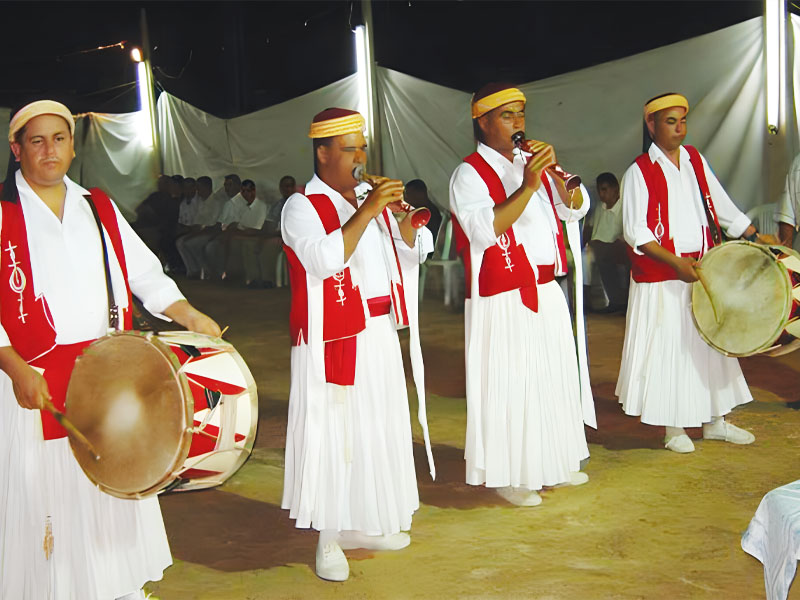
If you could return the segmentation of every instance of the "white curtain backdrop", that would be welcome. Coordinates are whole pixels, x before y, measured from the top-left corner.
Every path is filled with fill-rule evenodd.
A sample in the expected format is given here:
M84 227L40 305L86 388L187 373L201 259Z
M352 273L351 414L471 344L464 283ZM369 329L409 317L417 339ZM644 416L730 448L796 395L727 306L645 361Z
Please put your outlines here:
M278 182L283 175L293 175L301 186L313 175L313 160L311 142L308 136L310 121L314 114L333 106L356 106L358 97L356 76L352 75L322 88L286 102L230 120L218 119L164 92L158 99L158 115L165 173L196 177L202 175L211 175L215 188L221 186L225 175L236 172L242 179L250 178L256 182L258 196L267 200L278 198Z
M646 99L669 90L685 93L691 104L687 142L696 145L705 155L734 200L743 210L778 199L791 160L800 147L796 98L800 97L800 60L795 59L800 46L800 19L792 15L790 24L786 121L777 137L766 135L762 18L757 18L699 37L571 73L520 85L528 98L526 135L553 143L563 167L582 176L591 189L596 175L607 170L620 176L641 150L641 108ZM355 74L310 93L260 111L229 120L218 119L165 92L157 100L164 174L211 175L215 188L221 185L223 176L232 172L255 181L262 199L276 198L279 177L291 173L301 185L311 177L313 160L307 133L310 118L329 106L356 107L358 96ZM448 206L448 180L454 168L474 147L469 109L469 94L378 67L377 88L384 174L406 180L420 178L427 182L433 200L442 207ZM155 186L154 154L139 141L140 113L113 115L92 113L78 118L76 136L77 158L69 174L85 186L100 186L110 193L128 216ZM7 135L8 109L0 108L0 134ZM7 161L8 147L1 143L0 161Z

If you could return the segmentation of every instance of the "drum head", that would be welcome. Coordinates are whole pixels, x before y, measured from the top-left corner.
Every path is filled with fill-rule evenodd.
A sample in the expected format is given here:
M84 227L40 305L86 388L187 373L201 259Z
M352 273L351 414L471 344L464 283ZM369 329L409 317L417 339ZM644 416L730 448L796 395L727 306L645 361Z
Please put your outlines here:
M73 453L88 477L103 490L112 495L125 498L141 497L158 490L181 466L189 451L193 410L192 396L185 378L177 374L180 364L165 345L147 334L135 332L111 334L92 343L77 360L66 395L66 415L88 439L101 457L97 461L79 444L72 444Z
M701 260L699 265L713 298L717 314L716 320L708 295L700 282L694 282L692 289L692 311L695 323L701 336L712 347L729 356L749 356L771 347L786 325L791 309L791 280L785 267L776 260L769 248L743 241L734 241L712 248Z

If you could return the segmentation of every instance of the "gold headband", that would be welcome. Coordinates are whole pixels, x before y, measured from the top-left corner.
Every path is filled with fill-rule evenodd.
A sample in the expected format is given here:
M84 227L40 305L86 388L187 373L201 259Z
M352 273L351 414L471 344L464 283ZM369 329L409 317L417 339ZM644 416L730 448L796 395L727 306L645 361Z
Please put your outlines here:
M517 88L507 88L484 97L477 100L473 100L472 107L472 118L475 119L494 109L506 104L517 101L526 102L526 99L522 91Z
M312 122L308 137L313 139L320 138L324 138L353 133L359 133L363 131L365 126L365 121L362 115L358 113L353 114L317 122Z
M70 134L74 136L75 122L73 116L66 106L58 102L50 100L40 100L29 104L25 106L16 113L9 124L9 130L8 139L11 144L15 141L15 136L19 130L23 128L29 121L38 116L49 114L60 116L66 120L70 130Z
M648 116L663 109L674 107L684 107L688 114L689 108L689 104L687 99L681 94L670 94L655 99L646 104L644 108L644 117L646 120Z

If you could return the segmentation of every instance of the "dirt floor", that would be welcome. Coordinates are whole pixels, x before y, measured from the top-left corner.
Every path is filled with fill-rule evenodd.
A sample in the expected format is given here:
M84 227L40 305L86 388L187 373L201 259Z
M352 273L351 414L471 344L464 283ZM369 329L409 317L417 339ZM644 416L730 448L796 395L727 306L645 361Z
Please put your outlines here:
M277 598L472 598L613 599L764 598L763 565L740 549L740 538L765 492L799 478L800 404L800 352L776 359L753 357L741 362L756 401L736 410L730 420L754 432L757 441L747 448L701 440L701 430L689 430L698 450L683 456L662 449L663 429L645 426L622 413L613 394L624 331L624 316L589 315L588 320L592 381L598 415L598 431L587 429L591 458L585 470L591 481L582 487L544 490L544 504L534 508L514 508L486 489L464 485L463 443L465 424L463 345L463 315L446 310L438 298L426 298L421 308L423 351L426 363L429 422L438 474L436 483L428 476L418 424L413 423L421 506L414 518L411 546L399 552L347 551L352 575L346 583L327 583L314 576L316 533L297 529L280 506L289 382L288 289L252 291L205 282L178 281L194 304L230 328L226 336L246 359L258 385L261 414L254 455L234 477L217 489L161 496L161 505L175 562L161 580L146 587L162 600L197 599L255 600ZM800 583L789 597L800 600Z

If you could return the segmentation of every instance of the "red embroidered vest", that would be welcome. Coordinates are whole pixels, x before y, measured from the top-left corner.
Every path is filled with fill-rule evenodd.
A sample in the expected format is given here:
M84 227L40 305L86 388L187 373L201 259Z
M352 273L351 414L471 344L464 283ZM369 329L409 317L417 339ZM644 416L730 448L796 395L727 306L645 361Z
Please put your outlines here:
M45 296L35 296L25 220L18 198L16 202L0 201L2 213L2 226L0 236L2 261L0 265L0 320L14 348L22 358L32 366L44 369L44 375L55 408L63 413L69 378L76 359L93 340L67 345L57 345L53 321ZM108 236L124 277L128 299L128 308L123 310L122 321L124 329L132 329L131 308L132 304L124 252L115 211L109 198L100 189L92 188L90 194L103 226ZM49 413L41 411L44 439L54 439L67 436L66 432Z
M354 385L355 372L356 335L366 328L366 322L361 294L358 287L353 286L350 269L346 267L343 271L323 280L323 340L325 344L325 369L327 382L342 385ZM306 272L295 252L288 246L284 244L288 262L292 299L290 314L290 330L293 346L308 342L308 297ZM307 197L318 214L327 235L340 228L341 224L333 202L324 194L312 194Z
M648 153L643 153L635 161L642 173L648 192L647 226L652 231L660 245L671 253L675 254L674 242L670 235L668 193L666 180L659 164L652 161ZM647 256L638 254L629 247L629 254L632 264L632 276L635 282L656 282L678 279L675 270L667 264ZM714 225L720 232L718 219L711 197L701 157L695 147L683 146L687 151L696 176L703 200L706 204L709 212L713 217ZM708 249L714 245L709 227L703 227Z
M485 250L479 274L478 288L480 296L486 297L519 288L523 304L534 312L538 312L538 298L534 273L526 254L524 247L516 242L512 226L498 238L498 242ZM487 186L490 195L495 205L499 205L507 199L502 182L494 170L479 153L475 152L463 160L473 167ZM466 298L471 297L471 264L469 240L454 215L452 219L457 252L461 255L465 268ZM566 270L566 252L564 244L562 227L558 226L557 231L558 250L561 263ZM550 200L556 223L561 225L555 210L552 191L547 177L543 174L542 183Z

